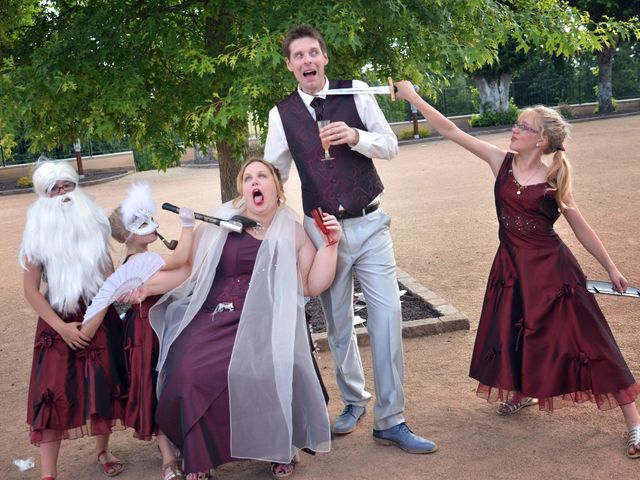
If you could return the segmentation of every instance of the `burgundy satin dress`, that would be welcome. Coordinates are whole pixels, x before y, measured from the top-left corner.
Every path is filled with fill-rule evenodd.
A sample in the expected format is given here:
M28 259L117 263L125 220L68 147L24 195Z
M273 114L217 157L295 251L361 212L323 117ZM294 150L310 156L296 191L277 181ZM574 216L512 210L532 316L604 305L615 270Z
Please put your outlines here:
M550 411L565 406L592 400L602 410L633 402L640 391L623 358L610 329L593 295L586 290L586 277L572 253L552 228L561 213L548 183L520 187L512 174L513 154L509 153L503 162L495 183L495 200L498 219L500 244L490 272L471 363L470 376L480 382L477 395L490 401L517 400L523 396L539 398L540 409Z
M128 387L128 393L125 407L123 424L134 430L134 437L144 440L151 440L153 435L157 434L157 427L155 423L155 412L157 404L156 391L156 384L157 376L156 367L158 360L159 348L158 339L149 322L149 310L161 296L151 296L139 305L133 305L126 315L124 327L124 347Z
M27 422L30 427L30 439L33 444L77 438L87 435L109 434L122 418L125 392L124 365L121 345L122 333L121 321L114 308L110 306L102 323L88 347L75 351L69 348L62 338L43 320L39 317L36 331L28 398ZM67 323L82 321L86 308L83 303L78 312L72 315L60 317Z

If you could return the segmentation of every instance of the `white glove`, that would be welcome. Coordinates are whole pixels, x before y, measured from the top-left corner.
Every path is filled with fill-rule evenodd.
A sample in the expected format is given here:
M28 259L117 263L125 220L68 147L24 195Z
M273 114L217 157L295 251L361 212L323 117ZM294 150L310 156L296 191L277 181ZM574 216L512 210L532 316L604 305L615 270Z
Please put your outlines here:
M180 207L179 212L179 216L181 223L182 227L189 228L195 226L195 221L194 210L190 208L186 207Z

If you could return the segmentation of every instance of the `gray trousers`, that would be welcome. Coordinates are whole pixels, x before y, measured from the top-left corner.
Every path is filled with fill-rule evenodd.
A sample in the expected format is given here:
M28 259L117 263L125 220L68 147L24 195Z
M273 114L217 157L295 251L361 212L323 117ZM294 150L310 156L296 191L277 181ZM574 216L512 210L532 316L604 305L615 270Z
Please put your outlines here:
M342 402L365 407L372 395L365 390L365 379L353 324L353 289L352 270L360 284L367 304L367 325L371 347L376 399L374 409L374 429L379 430L390 428L404 421L403 415L404 405L403 378L402 317L395 268L395 261L389 227L391 219L379 209L365 216L339 221L343 230L339 245L336 277L330 289L321 295L320 299L326 318L328 341L336 368L336 377ZM326 239L314 224L310 217L304 216L304 227L316 247L326 243Z

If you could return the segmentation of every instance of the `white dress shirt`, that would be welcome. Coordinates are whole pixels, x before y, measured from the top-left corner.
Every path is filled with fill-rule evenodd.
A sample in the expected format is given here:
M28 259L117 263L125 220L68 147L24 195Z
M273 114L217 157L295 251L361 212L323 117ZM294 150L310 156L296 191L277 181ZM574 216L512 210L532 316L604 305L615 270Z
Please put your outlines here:
M356 108L359 116L368 131L358 130L359 140L356 145L349 145L351 149L370 158L391 159L398 153L398 141L372 94L358 94L354 96ZM291 166L292 158L287 141L282 122L277 106L269 111L268 133L265 146L264 158L279 169L283 183L288 179ZM315 120L315 112L310 103L316 97L303 92L298 85L297 91L311 115ZM353 87L367 87L367 83L357 80L353 80ZM329 81L325 78L325 83L321 92L329 90ZM319 94L323 99L326 95Z

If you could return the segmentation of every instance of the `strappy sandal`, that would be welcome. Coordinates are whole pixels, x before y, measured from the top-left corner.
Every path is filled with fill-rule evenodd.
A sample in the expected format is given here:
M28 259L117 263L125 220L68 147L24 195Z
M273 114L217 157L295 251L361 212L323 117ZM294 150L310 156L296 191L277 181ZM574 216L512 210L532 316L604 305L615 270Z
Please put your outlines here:
M496 413L499 415L504 416L514 414L526 407L532 406L538 404L538 399L529 397L523 397L518 401L514 401L500 402L499 406Z
M271 473L275 479L281 479L290 477L294 474L295 470L295 464L293 461L287 464L271 462Z
M207 472L198 472L194 473L190 473L186 476L186 480L206 480L210 479L209 473Z
M630 429L627 434L628 436L627 446L626 453L627 457L633 459L640 458L640 425L636 425L636 426ZM634 453L630 453L630 448L634 448Z
M184 474L181 467L181 463L177 460L173 460L162 465L162 480L184 480L185 478Z
M102 468L103 474L108 477L114 477L118 475L124 471L124 463L117 459L110 461L103 462L99 459L103 456L108 454L107 450L102 450L97 456L98 461Z

